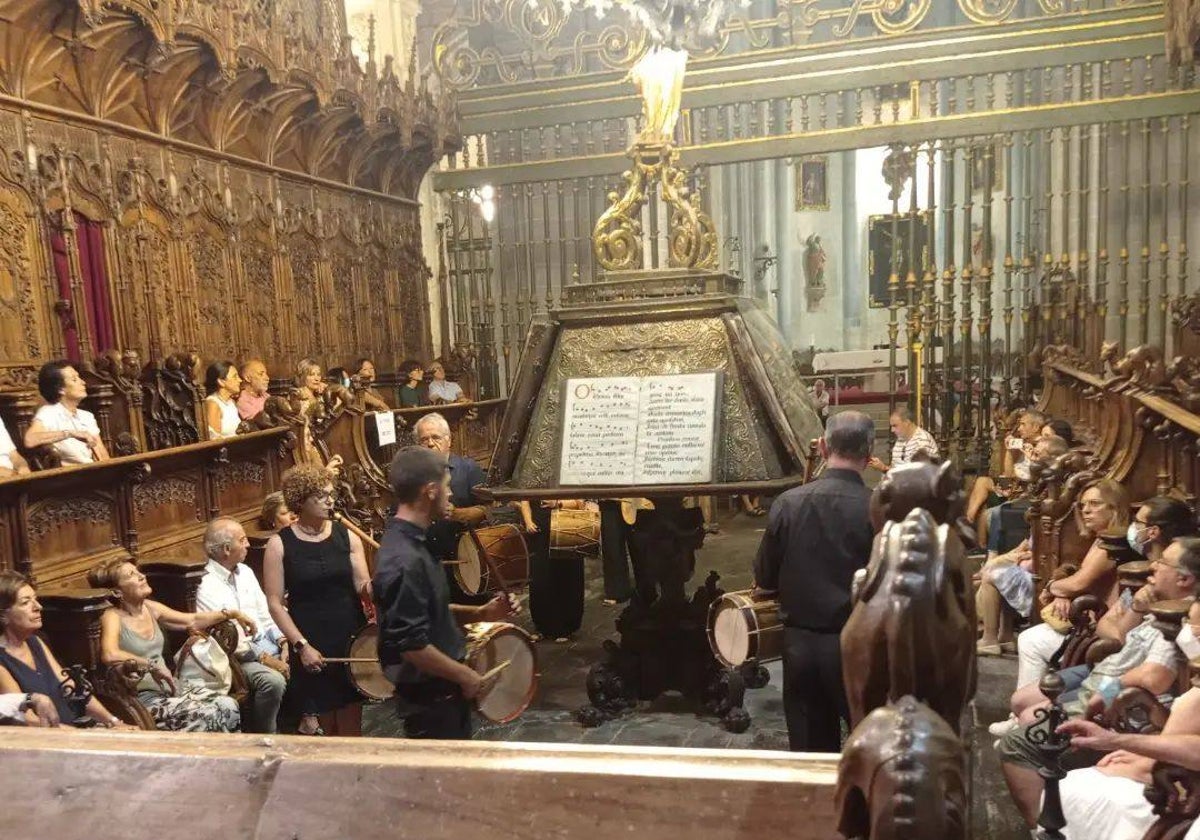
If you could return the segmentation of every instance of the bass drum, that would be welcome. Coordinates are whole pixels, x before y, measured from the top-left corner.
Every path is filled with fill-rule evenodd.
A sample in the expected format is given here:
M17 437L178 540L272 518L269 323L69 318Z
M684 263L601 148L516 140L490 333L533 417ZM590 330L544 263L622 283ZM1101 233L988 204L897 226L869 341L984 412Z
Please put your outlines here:
M467 626L467 664L479 674L484 674L503 663L507 663L490 688L476 698L476 706L480 715L493 723L502 724L510 722L522 714L531 703L536 692L538 675L536 652L532 639L526 632L511 624L500 622L479 622Z
M515 525L503 524L466 531L459 537L456 560L452 568L455 581L465 594L476 595L497 591L501 588L487 560L491 562L510 590L524 588L529 581L529 550L519 529Z
M751 660L760 664L782 658L784 645L783 626L778 615L779 603L777 599L754 595L753 589L724 594L709 607L708 636L712 652L720 662L729 667L737 667Z
M394 695L394 685L386 678L378 658L378 627L374 624L368 624L352 639L348 656L355 659L364 658L371 662L351 662L344 665L349 669L350 681L358 691L368 702L383 702Z
M600 549L600 511L564 509L552 511L550 535L550 551L553 556L561 556L576 553L591 557L598 556Z

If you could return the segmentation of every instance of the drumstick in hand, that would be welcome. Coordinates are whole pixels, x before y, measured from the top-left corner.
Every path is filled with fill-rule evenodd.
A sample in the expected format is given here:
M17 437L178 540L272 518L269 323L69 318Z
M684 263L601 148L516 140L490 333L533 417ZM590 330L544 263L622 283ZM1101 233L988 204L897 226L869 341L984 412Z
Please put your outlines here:
M484 693L490 690L493 686L495 681L504 670L511 664L512 660L506 660L481 675L481 683L480 694Z
M360 657L344 657L340 658L334 657L325 657L324 661L328 663L342 663L346 664L357 663L377 663L380 661L376 658Z

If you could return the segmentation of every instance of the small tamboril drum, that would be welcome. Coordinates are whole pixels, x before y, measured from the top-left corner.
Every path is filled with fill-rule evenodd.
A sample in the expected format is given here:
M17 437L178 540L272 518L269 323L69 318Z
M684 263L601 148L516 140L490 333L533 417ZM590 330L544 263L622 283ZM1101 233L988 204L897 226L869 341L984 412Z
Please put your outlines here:
M499 581L493 580L491 569L480 552L480 546L503 578L508 588L524 588L529 581L529 556L527 546L519 529L514 525L502 524L488 527L474 529L474 538L469 530L459 538L457 557L457 562L453 567L456 582L466 594L476 595L501 589Z
M500 622L479 622L467 626L467 664L481 675L504 663L508 663L499 674L490 688L476 699L477 710L485 719L498 724L508 723L522 714L532 701L537 688L537 670L536 651L531 638L525 631L511 624Z
M600 549L600 511L565 509L559 509L552 512L551 521L550 548L552 552L573 552L589 556L597 556Z
M352 641L349 652L349 658L370 660L363 662L354 661L346 664L352 684L369 701L385 701L394 695L394 686L386 677L378 660L378 627L374 624L369 624L357 633Z
M782 658L784 643L783 626L778 616L779 601L775 599L753 595L753 589L724 594L709 607L708 636L712 651L718 660L729 667L736 667L751 660L762 663Z

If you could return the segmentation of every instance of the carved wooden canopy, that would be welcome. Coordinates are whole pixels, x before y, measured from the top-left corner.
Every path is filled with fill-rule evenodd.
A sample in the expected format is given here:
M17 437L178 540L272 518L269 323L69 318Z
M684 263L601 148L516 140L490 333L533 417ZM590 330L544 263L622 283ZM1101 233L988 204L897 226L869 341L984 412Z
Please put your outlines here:
M351 52L338 0L0 0L0 95L86 115L167 139L353 186L412 198L426 169L445 152L457 147L454 103L447 95L436 99L413 72L402 88L389 56L380 70L372 59L362 68Z
M487 493L498 499L704 495L710 493L779 492L812 477L811 441L823 433L813 401L797 376L785 344L766 311L737 294L741 281L728 275L691 270L663 269L610 274L607 281L568 287L566 305L531 327L490 464ZM573 377L627 377L718 371L724 374L717 403L718 429L712 485L567 486L559 483L560 442L564 414L563 385Z

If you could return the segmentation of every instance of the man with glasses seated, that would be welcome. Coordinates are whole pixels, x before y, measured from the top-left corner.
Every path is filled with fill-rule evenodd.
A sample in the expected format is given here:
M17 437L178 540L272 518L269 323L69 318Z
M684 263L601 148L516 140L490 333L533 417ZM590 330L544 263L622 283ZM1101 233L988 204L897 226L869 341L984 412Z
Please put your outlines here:
M1148 612L1152 603L1195 597L1200 571L1200 540L1186 536L1175 540L1155 559L1147 594L1140 593L1128 608L1117 602L1101 620L1100 634L1122 634L1123 647L1092 667L1080 666L1058 671L1067 689L1058 699L1069 716L1095 720L1124 688L1140 687L1168 703L1181 667L1186 667L1186 660L1179 646L1164 636L1154 616ZM1035 711L1050 702L1031 686L1013 696L1014 711L1018 712L1018 726L1004 734L996 745L1003 774L1017 807L1031 828L1036 824L1043 787L1044 755L1035 743L1047 727L1044 720L1038 720ZM1091 750L1074 749L1060 759L1062 769L1071 770L1096 765L1099 755ZM1188 624L1199 617L1192 611Z

